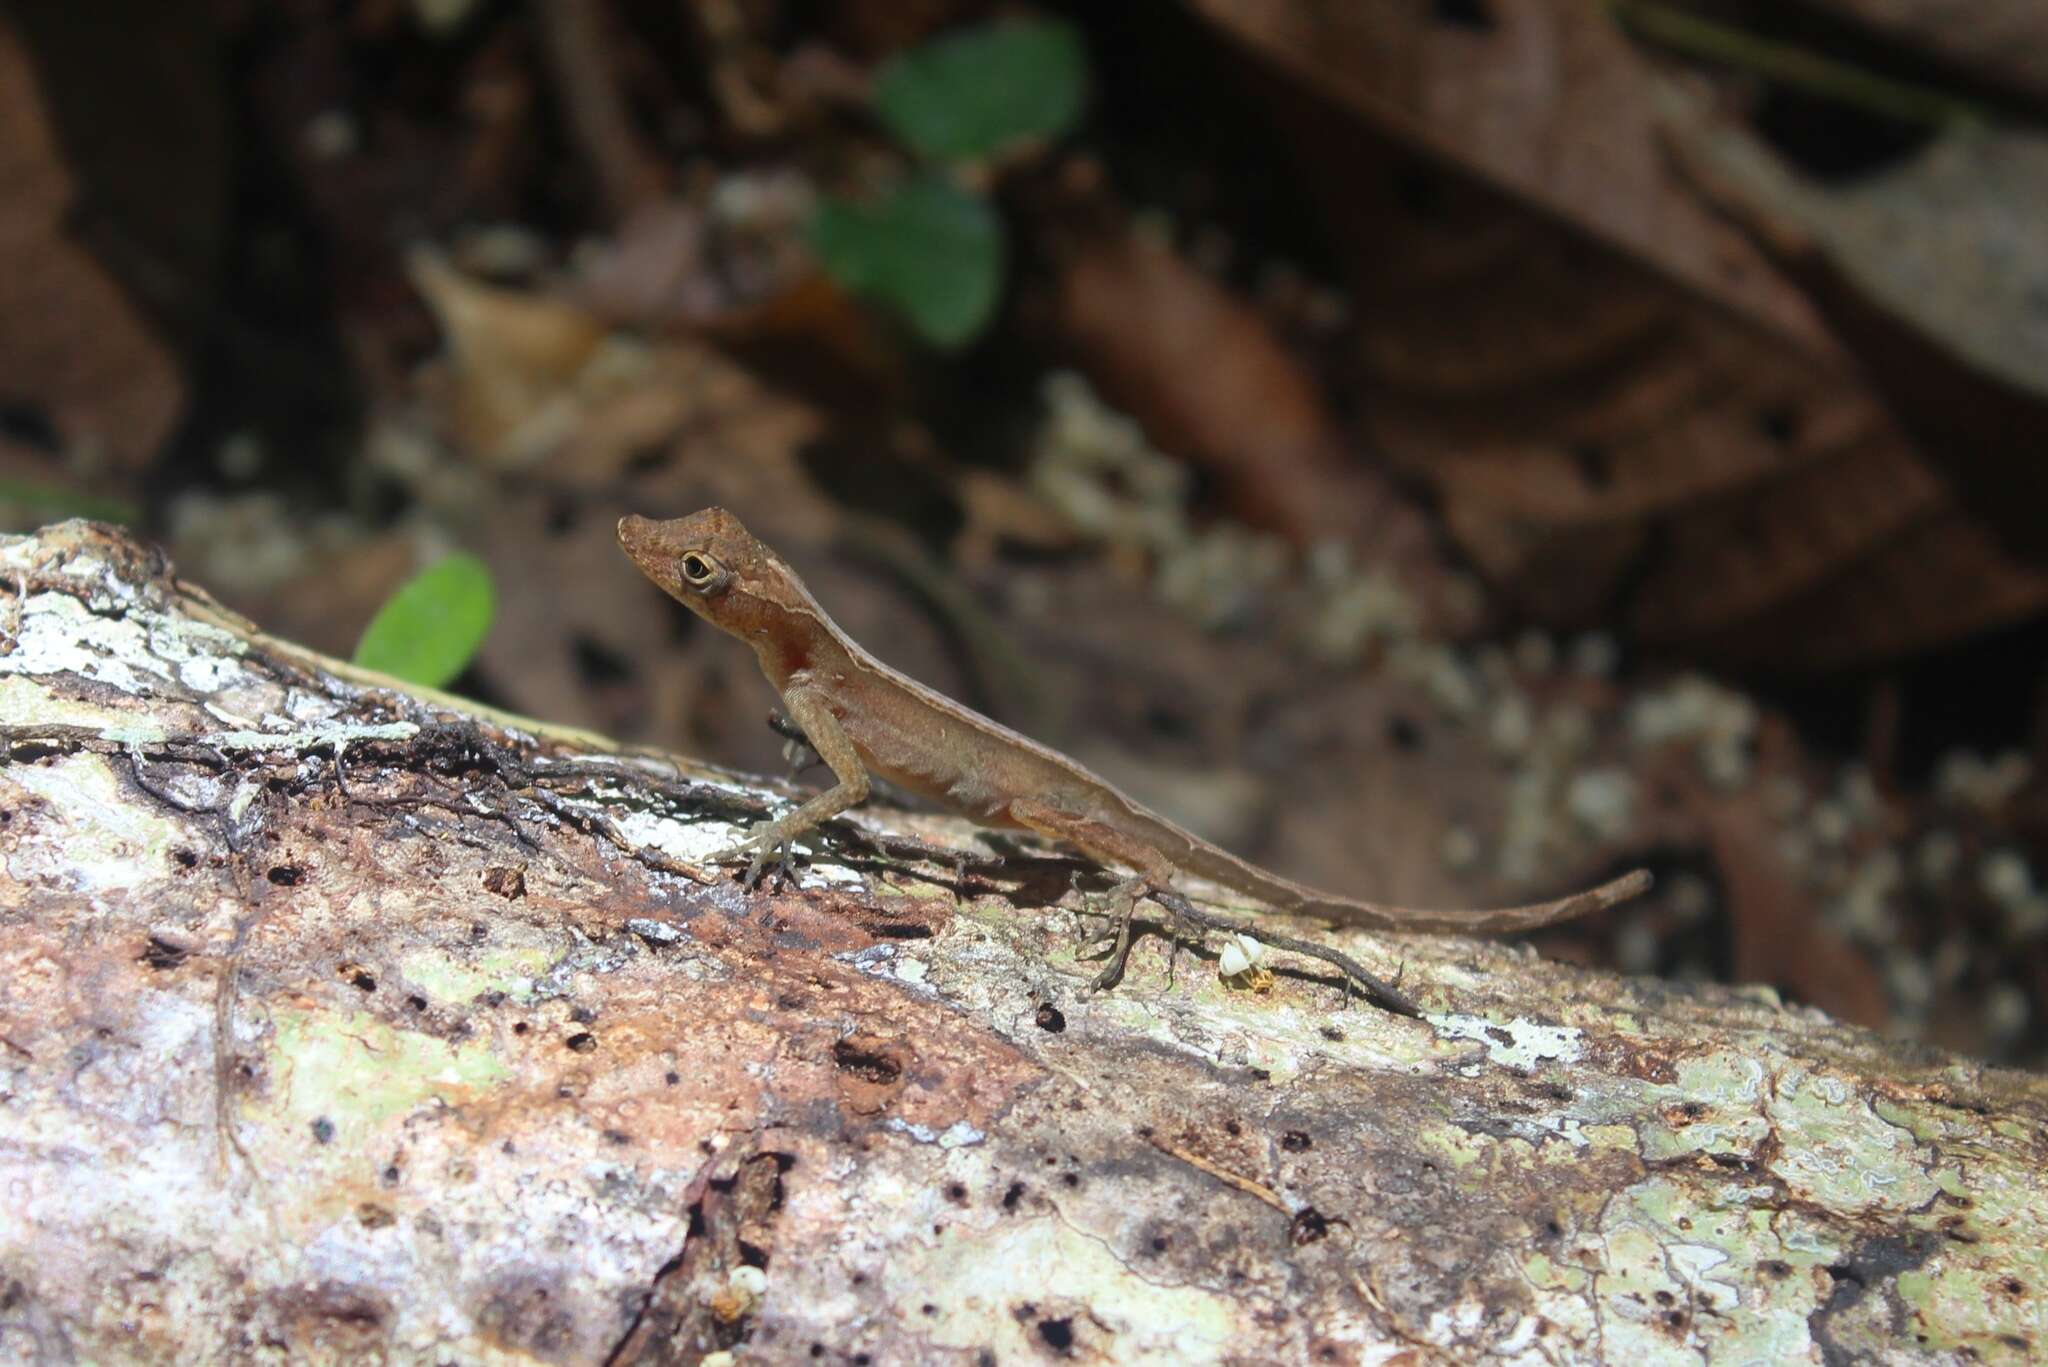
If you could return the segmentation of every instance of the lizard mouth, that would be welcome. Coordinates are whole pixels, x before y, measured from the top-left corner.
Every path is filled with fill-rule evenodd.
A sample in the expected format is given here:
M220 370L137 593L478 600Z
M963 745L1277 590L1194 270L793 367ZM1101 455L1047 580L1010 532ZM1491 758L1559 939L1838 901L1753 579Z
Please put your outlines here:
M628 515L620 519L617 529L619 543L626 554L642 572L664 589L672 591L673 578L659 544L660 524L652 519L637 515Z
M618 540L629 557L644 570L649 570L658 560L660 524L655 520L638 515L628 515L620 519L617 529Z

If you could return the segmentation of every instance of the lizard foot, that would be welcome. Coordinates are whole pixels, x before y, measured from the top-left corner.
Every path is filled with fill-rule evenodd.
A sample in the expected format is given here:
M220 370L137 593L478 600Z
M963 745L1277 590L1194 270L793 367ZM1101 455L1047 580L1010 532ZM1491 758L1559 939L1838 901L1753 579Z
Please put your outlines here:
M1394 985L1376 976L1352 958L1328 946L1279 933L1200 910L1181 895L1168 889L1152 888L1146 893L1173 917L1177 927L1199 940L1201 930L1217 930L1246 935L1268 946L1314 958L1339 970L1344 980L1347 1002L1354 984L1369 1002L1392 1013L1422 1019L1422 1009Z
M711 864L728 864L746 860L746 867L738 880L743 888L753 889L759 883L766 872L772 869L779 880L786 884L793 879L793 849L791 839L783 835L772 822L738 842L707 857L704 862Z
M1122 979L1130 954L1132 941L1132 925L1136 903L1147 887L1143 879L1126 879L1109 892L1117 927L1115 941L1104 966L1090 984L1090 991L1106 991Z

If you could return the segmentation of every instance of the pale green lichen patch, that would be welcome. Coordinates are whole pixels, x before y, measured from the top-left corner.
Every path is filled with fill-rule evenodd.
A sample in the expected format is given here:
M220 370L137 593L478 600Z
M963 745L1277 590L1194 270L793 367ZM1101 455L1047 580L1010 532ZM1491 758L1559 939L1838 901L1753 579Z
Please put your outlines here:
M1972 1176L1987 1131L1979 1118L1891 1092L1874 1099L1842 1071L1757 1039L1689 1054L1663 1043L1638 1062L1624 1034L1615 1070L1589 1075L1578 1030L1515 1018L1432 1017L1427 1031L1393 1018L1313 1012L1286 990L1270 995L1228 991L1196 986L1211 1034L1178 1038L1169 1011L1136 997L1103 1003L1122 1025L1198 1048L1221 1061L1267 1067L1281 1086L1318 1053L1393 1072L1447 1070L1460 1077L1566 1072L1576 1084L1551 1108L1471 1111L1411 1130L1408 1141L1454 1191L1476 1193L1567 1183L1597 1149L1625 1164L1594 1208L1563 1200L1556 1226L1598 1232L1517 1264L1538 1300L1534 1312L1592 1357L1660 1362L1821 1360L1824 1343L1859 1344L1906 1316L1938 1322L1915 1346L2017 1360L2048 1341L2048 1294L2048 1216L2025 1204L2032 1190L2004 1157L1981 1156L2009 1191ZM1866 1237L1932 1253L1918 1271L1898 1272L1882 1248L1871 1262L1861 1250ZM1994 1260L1970 1231L1942 1243L1959 1207L2001 1253ZM1855 1298L1838 1290L1860 1274ZM1342 1043L1323 1031L1341 1021ZM2011 1258L2015 1238L2029 1255Z
M494 990L523 1005L534 1000L536 982L567 954L567 946L555 943L533 930L531 942L493 947L461 960L433 951L420 951L402 958L399 967L405 981L439 1005L460 1006ZM497 932L500 937L521 934L517 928L506 927Z
M74 754L34 765L9 766L0 785L12 784L49 804L38 819L59 824L63 830L10 857L9 871L16 879L35 880L89 894L139 887L162 877L172 848L183 839L183 829L174 821L158 815L155 804L135 803L106 759L90 754Z
M1503 1151L1512 1147L1521 1148L1520 1157L1526 1159L1532 1151L1526 1141L1500 1140L1472 1133L1451 1124L1425 1127L1414 1136L1414 1143L1418 1150L1434 1157L1457 1180L1466 1185L1481 1185L1476 1179L1494 1180L1509 1157Z
M1779 1216L1761 1199L1752 1205L1738 1190L1717 1183L1699 1184L1654 1175L1616 1197L1602 1221L1598 1271L1592 1288L1599 1307L1599 1356L1606 1360L1699 1361L1703 1352L1709 1360L1780 1362L1810 1360L1814 1352L1805 1317L1820 1305L1820 1290L1809 1270L1821 1257L1815 1251L1795 1255L1778 1240Z
M1968 1129L1958 1123L1959 1118L1951 1113L1944 1113L1891 1096L1878 1095L1871 1099L1871 1108L1876 1115L1887 1123L1905 1129L1921 1142L1936 1142L1955 1135L1968 1133Z
M1760 1058L1731 1051L1713 1051L1678 1061L1676 1084L1645 1083L1634 1104L1646 1103L1656 1122L1642 1127L1642 1154L1647 1161L1659 1161L1689 1154L1719 1155L1746 1159L1754 1156L1772 1130L1763 1105L1769 1076Z
M0 674L0 724L15 726L81 727L96 731L111 728L132 727L139 719L135 714L102 706L87 700L62 696L27 676Z
M405 1115L431 1100L456 1106L479 1097L509 1075L509 1067L481 1043L456 1045L423 1033L396 1029L371 1014L284 1010L274 1018L275 1073L284 1083L275 1109L279 1118L300 1131L322 1120L333 1129L334 1138L356 1146L387 1121Z
M1601 1203L1591 1238L1564 1236L1556 1248L1523 1258L1517 1269L1538 1297L1533 1309L1593 1359L1652 1362L1817 1360L1806 1317L1822 1306L1822 1280L1814 1269L1839 1259L1842 1250L1804 1228L1806 1217L1781 1210L1773 1185L1704 1166L1654 1174L1612 1191ZM1446 1127L1418 1131L1416 1146L1442 1163L1460 1189L1514 1190L1528 1181L1527 1161L1574 1155L1567 1144L1539 1145ZM1555 1227L1578 1229L1579 1221L1561 1213Z
M1666 1249L1657 1232L1622 1215L1613 1219L1603 1231L1601 1268L1594 1278L1593 1293L1600 1301L1600 1355L1603 1360L1657 1363L1697 1360L1697 1350L1691 1346L1687 1325L1672 1313L1689 1294L1666 1260Z
M2048 1303L2029 1289L2040 1285L2040 1258L2018 1260L2008 1268L1950 1267L1941 1259L1923 1269L1901 1273L1896 1282L1898 1299L1906 1308L1915 1343L1925 1349L1969 1352L1971 1360L1996 1363L2038 1363L2048 1348Z
M1960 1162L1964 1200L1939 1203L1945 1228L1936 1252L1920 1267L1899 1275L1896 1295L1907 1310L1911 1331L1930 1348L1949 1351L1964 1350L1987 1362L2036 1362L2048 1356L2048 1206L2035 1186L2019 1179L2010 1164L1977 1154Z
M1645 1163L1662 1164L1603 1200L1593 1243L1567 1241L1517 1265L1543 1316L1592 1357L1648 1362L1819 1361L1820 1347L1809 1322L1825 1323L1838 1344L1856 1343L1904 1311L1921 1327L1918 1348L1966 1350L1990 1361L2048 1342L2048 1295L2048 1213L2006 1158L1981 1163L1997 1180L1973 1180L1974 1153L1921 1140L1961 1121L1894 1095L1879 1113L1864 1093L1836 1072L1767 1047L1757 1051L1718 1050L1676 1060L1674 1083L1616 1075L1603 1086L1583 1087L1554 1113L1490 1118L1518 1133L1455 1123L1421 1127L1411 1138L1458 1190L1516 1191L1542 1170L1570 1171L1598 1134L1605 1148L1636 1147ZM1829 1322L1813 1318L1836 1303L1845 1265L1859 1266L1859 1227L1927 1258L1914 1270L1894 1274L1879 1257L1866 1272L1868 1303ZM1505 1023L1487 1040L1506 1050L1522 1039ZM1969 1210L1969 1228L1959 1226L1953 1208Z
M1846 1215L1922 1208L1940 1189L1929 1173L1934 1155L1922 1149L1909 1131L1879 1118L1850 1081L1819 1070L1795 1069L1781 1074L1767 1106L1772 1124L1786 1140L1770 1166L1797 1197L1818 1201Z
M1544 1291L1559 1291L1575 1295L1584 1289L1589 1279L1589 1272L1579 1267L1556 1262L1548 1254L1539 1252L1527 1257L1522 1266L1523 1275L1534 1288Z
M1637 1150L1641 1141L1639 1131L1631 1126L1615 1124L1598 1125L1580 1125L1577 1132L1590 1147L1623 1150Z

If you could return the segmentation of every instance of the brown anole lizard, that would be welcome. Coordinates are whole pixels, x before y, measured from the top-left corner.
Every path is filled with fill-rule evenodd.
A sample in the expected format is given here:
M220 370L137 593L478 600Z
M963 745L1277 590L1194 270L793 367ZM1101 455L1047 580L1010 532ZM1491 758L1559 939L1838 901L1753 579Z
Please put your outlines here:
M617 529L624 551L654 583L704 619L750 645L790 716L837 780L832 787L755 830L711 863L751 854L747 882L787 843L867 798L872 774L945 805L988 827L1025 829L1073 846L1098 863L1132 871L1117 890L1121 914L1117 946L1095 986L1114 984L1128 956L1132 907L1139 896L1148 896L1196 928L1242 930L1262 941L1334 963L1360 982L1379 1005L1417 1015L1415 1004L1348 958L1325 946L1250 928L1195 908L1173 889L1178 875L1193 874L1283 910L1336 923L1395 930L1495 933L1529 929L1613 905L1647 890L1650 876L1641 870L1557 901L1490 910L1427 910L1384 905L1317 891L1246 862L1138 804L1078 763L934 691L875 659L837 627L790 568L724 509L712 508L666 522L628 515Z

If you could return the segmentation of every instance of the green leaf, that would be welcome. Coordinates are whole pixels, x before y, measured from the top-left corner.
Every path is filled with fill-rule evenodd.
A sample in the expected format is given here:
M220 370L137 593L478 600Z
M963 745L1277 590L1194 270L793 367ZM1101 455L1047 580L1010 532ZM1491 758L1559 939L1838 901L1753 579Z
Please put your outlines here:
M423 686L439 688L455 678L465 668L489 630L494 611L494 587L487 567L473 555L454 554L435 562L401 587L379 610L364 632L354 652L354 663Z
M863 202L834 197L822 201L810 225L810 242L828 273L845 288L876 298L901 312L918 334L936 345L952 348L971 340L988 323L1000 295L1005 236L1000 218L984 199L964 192L936 174L908 182L878 201Z
M877 74L873 97L877 115L900 140L925 158L936 160L982 158L1025 138L1055 138L1078 123L1086 93L1087 60L1080 32L1066 21L1015 19L981 25L917 47L889 61Z

